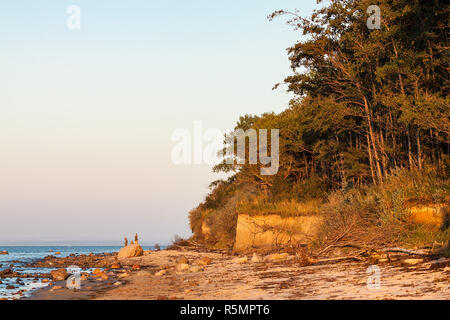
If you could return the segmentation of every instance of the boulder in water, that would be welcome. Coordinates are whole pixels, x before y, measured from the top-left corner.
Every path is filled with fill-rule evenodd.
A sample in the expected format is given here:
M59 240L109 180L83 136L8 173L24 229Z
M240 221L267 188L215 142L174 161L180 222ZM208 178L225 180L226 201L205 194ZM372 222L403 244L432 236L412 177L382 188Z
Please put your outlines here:
M69 276L69 275L66 270L67 269L62 268L60 269L59 269L51 271L51 275L54 281L61 281L66 280Z

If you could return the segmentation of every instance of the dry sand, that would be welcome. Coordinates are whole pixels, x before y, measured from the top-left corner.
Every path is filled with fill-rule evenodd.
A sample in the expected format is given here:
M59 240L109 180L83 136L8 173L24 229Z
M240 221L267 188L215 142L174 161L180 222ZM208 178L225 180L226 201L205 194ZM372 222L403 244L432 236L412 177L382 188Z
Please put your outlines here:
M302 267L296 263L292 256L282 260L253 263L249 254L247 262L239 263L234 256L217 253L204 253L189 251L178 251L166 250L157 252L145 252L144 256L122 260L121 265L141 265L141 270L126 273L130 276L119 278L120 285L112 286L103 282L83 281L81 290L77 292L66 289L52 291L42 290L32 297L36 299L111 299L115 300L168 299L184 299L188 300L207 299L233 300L238 299L388 299L450 299L450 267L430 269L425 262L410 267L388 264L380 265L380 288L367 288L367 279L371 274L367 272L368 262L352 262ZM189 259L191 270L176 271L175 267L180 256ZM200 272L196 266L199 259L206 256L211 258L212 263L206 266ZM155 275L161 270L166 270L164 275Z
M380 287L369 289L367 285L367 278L374 273L367 273L368 263L355 262L303 267L299 266L289 258L277 262L255 263L251 262L251 255L246 263L238 263L234 257L218 254L171 251L148 253L143 257L127 259L129 264L138 264L149 269L136 272L129 277L127 284L101 294L95 299L160 299L164 298L175 299L223 299L227 300L240 299L450 299L450 267L433 270L429 270L425 264L405 268L400 266L380 265ZM179 256L186 256L195 266L195 261L204 256L211 257L212 264L205 266L204 271L194 272L169 270L167 275L159 276L154 275L162 267L171 268Z

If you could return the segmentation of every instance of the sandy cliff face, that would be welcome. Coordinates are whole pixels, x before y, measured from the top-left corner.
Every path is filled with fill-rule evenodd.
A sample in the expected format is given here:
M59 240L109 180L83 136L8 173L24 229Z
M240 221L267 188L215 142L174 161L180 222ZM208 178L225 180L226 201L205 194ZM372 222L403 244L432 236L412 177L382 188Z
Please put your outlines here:
M202 234L204 238L205 240L206 238L206 240L210 238L211 234L211 229L209 225L204 221L203 220L201 228Z
M447 204L430 204L426 205L421 205L411 206L409 209L410 217L413 222L429 226L434 229L438 230L443 228L447 226L450 216L450 206Z
M284 218L278 215L252 216L242 214L238 216L234 252L241 252L252 248L271 247L275 247L282 244L293 243L308 243L316 237L324 217L317 215L293 217Z

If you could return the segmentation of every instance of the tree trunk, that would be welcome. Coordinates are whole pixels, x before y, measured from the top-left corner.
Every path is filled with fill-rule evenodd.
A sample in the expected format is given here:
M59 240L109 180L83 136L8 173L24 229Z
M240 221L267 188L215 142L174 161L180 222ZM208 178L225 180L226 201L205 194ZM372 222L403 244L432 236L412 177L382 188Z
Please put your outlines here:
M380 128L380 134L379 132L380 137L382 156L382 161L384 177L386 177L387 173L387 152L386 154L384 139L382 130Z
M411 145L410 130L408 125L407 131L407 135L408 151L409 166L410 170L412 170L414 166L413 165L413 161L411 147Z
M418 164L419 170L422 170L422 159L421 148L420 135L420 131L421 130L417 129L417 150Z
M380 158L379 158L375 140L373 127L372 124L372 118L367 99L364 96L364 102L365 110L367 118L369 131L369 143L371 142L373 150L374 162L379 183L381 184L383 183L383 179L382 174L380 163Z
M366 134L367 140L367 147L369 160L371 172L372 179L374 184L377 185L377 181L375 175L373 159L372 154L371 148L370 139L368 134Z

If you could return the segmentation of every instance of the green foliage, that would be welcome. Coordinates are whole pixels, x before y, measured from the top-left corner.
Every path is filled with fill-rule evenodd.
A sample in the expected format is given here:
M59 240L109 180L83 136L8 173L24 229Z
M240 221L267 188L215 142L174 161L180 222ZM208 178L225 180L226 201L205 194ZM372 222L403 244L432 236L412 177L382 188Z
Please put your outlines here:
M400 235L399 241L406 246L412 247L416 247L427 246L435 244L443 244L450 239L450 227L445 230L435 231L436 230L431 230L425 226L419 225L409 225L407 230ZM448 246L446 250L445 248L442 253L445 256L450 257Z
M291 200L269 201L262 199L254 199L253 201L249 201L238 204L237 209L237 214L258 215L278 215L284 217L292 217L299 216L312 215L320 213L320 208L322 204L322 200L313 200L301 202L295 200Z
M303 180L296 181L293 185L291 194L299 201L306 201L314 199L321 199L325 198L328 188L326 182L321 179L316 175L312 175L312 176Z
M435 169L426 167L422 172L412 172L407 169L397 169L387 177L383 187L371 185L345 190L337 190L329 194L327 201L321 208L321 212L328 217L323 230L322 241L337 238L344 234L341 240L374 245L382 243L396 242L411 246L418 246L426 244L431 244L435 241L441 242L448 238L450 231L447 226L444 230L437 230L424 226L411 223L408 209L416 204L428 205L448 203L450 198L450 181L438 175Z
M260 174L261 164L229 164L226 160L214 167L214 171L233 174L229 180L213 183L211 192L202 204L189 215L194 235L201 235L201 222L207 220L214 230L213 242L231 245L237 213L295 215L305 213L304 206L313 199L325 204L317 206L329 215L326 235L336 234L351 227L357 228L360 236L370 242L371 236L389 239L406 230L402 225L409 219L405 205L410 201L430 201L436 203L448 201L450 168L450 123L449 72L450 68L448 16L450 11L448 2L441 0L426 1L412 0L378 0L382 13L382 25L380 30L368 30L366 8L373 4L371 0L349 1L332 1L316 10L310 18L299 17L297 12L277 11L269 17L290 16L289 24L303 33L304 37L287 50L293 74L285 79L288 90L295 95L288 109L278 114L266 113L259 116L241 116L234 130L280 129L280 166L277 175L265 176ZM224 150L231 150L235 137L232 133L224 138Z

